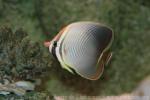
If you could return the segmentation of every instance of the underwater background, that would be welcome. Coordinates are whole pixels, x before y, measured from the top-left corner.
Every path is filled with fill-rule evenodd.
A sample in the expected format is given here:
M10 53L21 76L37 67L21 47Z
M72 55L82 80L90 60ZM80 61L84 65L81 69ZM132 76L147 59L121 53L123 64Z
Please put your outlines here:
M5 44L11 40L16 40L19 42L11 42L9 46L11 46L15 53L15 50L19 50L20 54L14 56L14 63L10 65L13 61L11 57L9 57L11 53L6 53L9 59L5 59L7 63L4 65L0 64L1 73L2 77L6 74L9 76L14 76L16 80L24 80L28 79L37 78L41 80L41 85L35 89L39 92L47 91L54 95L75 95L94 96L98 96L119 95L123 93L129 93L135 89L141 80L148 76L150 72L150 12L150 0L84 0L20 0L0 0L0 37L1 41L0 46L0 50L4 52L0 52L0 62L4 61L3 54L5 54L4 50L5 51L10 51ZM57 61L51 56L46 48L44 48L43 43L46 40L50 40L65 26L71 23L78 21L93 21L97 22L102 23L112 28L115 35L114 43L112 47L113 55L112 59L108 66L106 66L104 72L102 76L99 80L95 81L87 80L79 76L70 74L70 73L63 69L61 67ZM17 37L11 38L14 37L5 34L17 34L19 31L21 41ZM26 35L24 35L26 32L28 39L23 40L29 42L21 42ZM24 70L27 69L33 69L32 72L25 73ZM25 75L20 77L21 76L17 73L22 71L21 75ZM32 44L27 46L26 43ZM21 45L17 47L18 43ZM34 61L34 65L32 62L29 61ZM16 66L13 69L12 66ZM23 48L25 49L18 49Z

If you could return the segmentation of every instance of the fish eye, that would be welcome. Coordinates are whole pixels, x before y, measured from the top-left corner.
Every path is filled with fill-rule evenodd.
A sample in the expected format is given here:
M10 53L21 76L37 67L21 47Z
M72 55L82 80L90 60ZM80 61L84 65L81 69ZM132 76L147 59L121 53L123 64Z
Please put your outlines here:
M53 57L57 59L55 52L57 51L55 51L57 44L56 40L55 42L54 40L51 50L51 54L52 52Z
M55 47L57 46L57 42L55 40L53 43L54 48Z

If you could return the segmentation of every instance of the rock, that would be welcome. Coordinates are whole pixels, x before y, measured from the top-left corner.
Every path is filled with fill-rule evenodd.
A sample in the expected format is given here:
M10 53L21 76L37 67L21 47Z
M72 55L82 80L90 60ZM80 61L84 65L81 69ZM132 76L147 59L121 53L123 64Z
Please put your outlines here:
M25 90L34 90L35 88L35 84L32 83L27 81L18 81L20 82L16 82L15 84L17 88L21 88Z
M7 91L0 91L0 95L7 95L11 93Z
M135 98L134 100L150 100L150 76L148 77L141 82L137 88L133 91L133 96L134 94Z

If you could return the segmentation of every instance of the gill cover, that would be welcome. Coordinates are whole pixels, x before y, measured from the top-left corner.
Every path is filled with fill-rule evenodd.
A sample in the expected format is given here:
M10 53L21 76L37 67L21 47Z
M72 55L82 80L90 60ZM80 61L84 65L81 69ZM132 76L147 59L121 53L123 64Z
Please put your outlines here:
M59 61L63 68L67 69L67 70L72 73L74 72L70 69L74 69L78 74L87 79L94 80L98 79L101 75L103 73L105 61L104 62L103 57L105 53L110 47L113 40L113 34L111 29L105 26L101 25L97 23L91 22L77 22L69 25L59 33L59 36L61 37L57 38L57 40L56 55Z

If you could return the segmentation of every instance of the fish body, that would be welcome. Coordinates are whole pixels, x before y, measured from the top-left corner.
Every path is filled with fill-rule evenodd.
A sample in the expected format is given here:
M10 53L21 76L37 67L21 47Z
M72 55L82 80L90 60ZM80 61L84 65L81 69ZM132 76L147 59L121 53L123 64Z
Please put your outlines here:
M105 26L98 23L92 22L77 22L70 24L61 30L58 34L58 35L54 37L49 46L49 50L58 60L63 68L64 68L70 72L73 73L72 69L81 76L87 79L94 80L96 80L102 75L104 68L105 63L107 62L106 59L109 59L111 55L110 53L107 53L112 43L113 39L113 33L111 29ZM103 59L104 57L105 59L105 60Z

